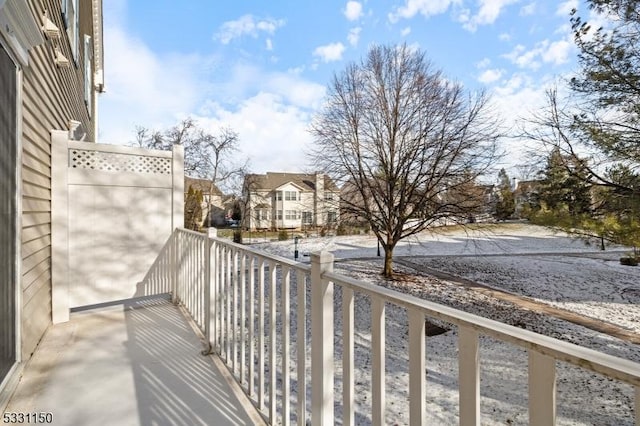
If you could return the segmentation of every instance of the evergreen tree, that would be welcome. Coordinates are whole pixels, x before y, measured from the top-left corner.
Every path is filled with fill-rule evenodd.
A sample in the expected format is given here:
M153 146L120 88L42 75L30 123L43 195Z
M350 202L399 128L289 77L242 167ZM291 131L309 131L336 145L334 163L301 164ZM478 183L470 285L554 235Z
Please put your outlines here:
M590 185L587 178L588 173L582 160L568 156L563 156L556 147L549 155L546 166L542 173L542 178L539 193L539 200L547 210L554 212L565 211L572 215L585 214L591 212L591 202Z
M571 88L581 99L583 112L575 116L573 124L576 136L583 142L598 149L615 161L629 162L640 165L640 48L640 0L588 0L589 8L609 19L609 28L592 28L588 22L584 22L574 11L571 20L575 41L579 49L578 59L582 71L571 80Z
M505 220L511 217L515 211L515 198L511 186L511 182L509 177L504 168L499 171L498 178L498 198L496 204L496 219L501 220Z
M549 91L549 108L545 116L539 116L537 120L541 130L531 132L529 136L555 148L557 152L545 171L541 194L545 209L534 218L576 233L600 237L618 243L636 246L640 243L638 217L640 187L637 183L640 169L640 48L640 0L585 0L589 7L605 24L601 28L593 27L573 10L571 21L575 41L579 51L578 58L580 70L570 82L571 95L568 99L569 110L561 107L555 91ZM580 160L577 152L589 152L589 161ZM594 208L589 207L593 194ZM561 166L552 167L554 162Z
M203 194L201 190L196 190L190 184L187 194L185 198L184 225L186 229L197 230L199 229L202 222L202 208Z

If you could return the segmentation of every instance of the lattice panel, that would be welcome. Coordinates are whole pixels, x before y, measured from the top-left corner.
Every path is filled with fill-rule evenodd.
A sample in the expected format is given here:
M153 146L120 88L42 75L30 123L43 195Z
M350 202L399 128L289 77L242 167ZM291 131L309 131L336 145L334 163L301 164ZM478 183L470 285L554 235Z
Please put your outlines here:
M171 174L171 158L154 157L96 151L91 150L73 149L69 149L69 164L70 168L89 169L103 171L126 172L156 174Z

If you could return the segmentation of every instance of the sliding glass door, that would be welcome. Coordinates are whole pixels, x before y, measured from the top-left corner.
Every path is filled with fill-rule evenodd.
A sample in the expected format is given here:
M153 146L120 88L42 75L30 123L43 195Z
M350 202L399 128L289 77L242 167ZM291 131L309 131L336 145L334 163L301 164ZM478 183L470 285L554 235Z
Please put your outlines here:
M16 242L16 178L17 146L16 142L17 110L17 84L16 80L17 72L16 66L7 52L0 43L0 381L1 383L16 361Z

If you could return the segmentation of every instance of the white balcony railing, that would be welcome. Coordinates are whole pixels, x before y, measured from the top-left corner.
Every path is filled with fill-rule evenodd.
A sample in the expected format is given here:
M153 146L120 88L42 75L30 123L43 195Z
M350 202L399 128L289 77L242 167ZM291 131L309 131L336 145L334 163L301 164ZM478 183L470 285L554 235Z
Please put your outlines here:
M387 306L396 305L406 309L408 320L409 419L412 425L426 424L425 318L433 318L456 325L458 329L459 421L461 425L480 425L480 376L479 335L486 335L528 350L528 386L529 422L534 425L554 425L556 420L556 362L569 363L631 385L635 391L635 424L640 426L640 364L575 345L347 277L333 272L333 256L329 253L312 254L311 266L299 263L250 248L186 230L176 230L166 249L172 268L161 262L163 273L152 275L171 282L174 301L182 303L207 338L210 349L222 358L239 384L270 423L305 425L309 417L313 425L334 425L334 419L334 385L335 378L334 340L338 334L342 340L342 413L341 424L355 425L354 348L354 295L359 294L369 297L371 305L371 412L365 414L375 426L385 424L385 312ZM341 321L334 321L334 287L341 291ZM334 330L334 323L342 323L342 330ZM311 333L306 335L309 320Z

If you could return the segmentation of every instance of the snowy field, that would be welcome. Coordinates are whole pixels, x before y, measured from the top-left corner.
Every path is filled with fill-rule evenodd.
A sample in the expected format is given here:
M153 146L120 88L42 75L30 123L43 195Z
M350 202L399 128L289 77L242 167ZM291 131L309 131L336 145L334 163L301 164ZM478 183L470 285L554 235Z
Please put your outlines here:
M598 245L592 245L530 225L508 224L475 231L450 230L437 234L423 234L400 243L394 256L405 256L415 263L529 297L547 304L611 323L635 332L640 332L640 267L622 267L617 260L625 248L613 247L601 253ZM386 282L379 274L382 262L376 255L376 242L373 237L362 235L302 239L299 245L300 254L328 249L337 257L336 270L364 281L393 288L416 296L634 361L640 362L639 346L478 292L400 265L395 268L400 279ZM557 425L633 425L633 389L629 386L563 363L557 363ZM527 424L527 353L523 349L481 336L481 408L483 425ZM427 338L427 416L429 424L458 424L457 359L457 329L447 324L439 324L449 329L447 333ZM387 424L408 424L408 362L407 319L403 309L387 305L386 340L386 360ZM356 366L357 424L370 423L366 413L370 413L370 310L368 298L356 296ZM336 290L336 419L340 420L341 382L341 292ZM260 248L285 257L293 257L293 241L254 244ZM296 300L293 286L292 302Z

